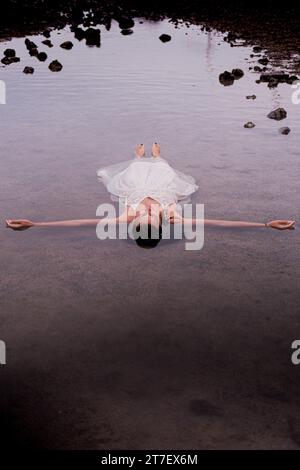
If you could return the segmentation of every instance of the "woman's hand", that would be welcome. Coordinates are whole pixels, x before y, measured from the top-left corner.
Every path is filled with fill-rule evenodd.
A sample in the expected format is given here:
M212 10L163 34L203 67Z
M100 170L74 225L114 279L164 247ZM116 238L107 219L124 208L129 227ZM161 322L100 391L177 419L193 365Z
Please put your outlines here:
M295 221L289 220L275 220L273 221L267 222L266 226L269 227L279 230L285 230L289 229L292 230L294 229Z
M6 227L15 230L19 230L19 231L28 229L34 226L34 224L32 221L24 219L20 219L16 220L6 219Z

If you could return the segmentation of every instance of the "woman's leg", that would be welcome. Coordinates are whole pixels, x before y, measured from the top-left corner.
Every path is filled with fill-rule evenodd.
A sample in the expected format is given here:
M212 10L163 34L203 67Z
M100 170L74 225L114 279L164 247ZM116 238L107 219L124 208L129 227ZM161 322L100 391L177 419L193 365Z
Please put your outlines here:
M152 149L152 156L155 158L159 158L160 156L160 146L156 141L154 144L153 142Z
M135 153L137 158L141 158L145 156L145 151L144 144L137 144L136 146Z

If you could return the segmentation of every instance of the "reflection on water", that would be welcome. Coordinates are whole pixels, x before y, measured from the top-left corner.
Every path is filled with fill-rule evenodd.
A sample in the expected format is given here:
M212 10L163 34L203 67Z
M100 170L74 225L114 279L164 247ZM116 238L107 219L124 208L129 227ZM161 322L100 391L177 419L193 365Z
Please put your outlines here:
M173 423L184 419L173 414L162 397L166 394L164 383L168 383L173 401L188 409L188 401L208 394L226 408L231 399L224 389L239 393L235 405L238 410L248 393L253 371L244 367L244 360L257 371L265 347L269 348L280 372L281 356L276 356L278 340L285 349L295 329L299 300L296 294L299 271L298 233L207 231L203 250L197 253L185 252L183 243L162 241L157 249L145 252L129 241L98 241L93 230L8 232L2 227L1 232L1 264L4 276L1 285L1 334L10 348L23 353L10 359L17 378L14 387L9 376L1 376L11 394L18 397L18 389L34 377L39 391L47 387L48 395L35 418L35 430L44 435L43 412L56 414L58 404L50 398L55 394L62 409L70 401L88 427L93 422L94 436L77 433L78 424L59 417L54 431L57 445L101 448L101 426L108 420L112 429L118 428L110 446L128 446L125 435L141 447L160 445L165 434L179 446L197 446L202 424L187 413L184 437L158 423L154 418L171 412ZM196 27L175 29L166 21L137 23L131 36L122 36L114 21L110 31L101 30L101 48L89 48L75 40L68 29L50 34L54 47L47 49L48 61L43 64L27 54L23 37L1 44L1 48L14 47L22 61L0 69L0 77L7 86L7 105L1 105L1 135L0 185L1 219L23 217L41 220L94 217L97 205L109 198L95 177L98 167L129 159L137 142L144 142L149 154L152 141L161 142L163 156L179 169L196 177L200 188L193 201L205 203L205 217L264 221L270 218L298 218L300 204L299 187L300 171L299 148L300 107L291 102L291 87L285 83L271 90L255 81L260 77L247 68L257 62L250 58L252 47L232 47L214 32L205 33ZM213 430L225 447L236 439L229 435L231 426L243 433L243 422L227 417L227 432ZM244 69L244 77L227 87L220 85L219 73L234 68ZM268 419L259 423L259 440L255 436L255 416L249 410L247 429L259 446L268 427ZM279 106L287 109L287 118L280 122L268 119L266 114ZM136 406L137 394L146 410L148 399L153 412L145 423ZM217 361L234 344L230 363L237 374L232 376L226 364ZM48 62L57 59L64 65L61 73L50 73ZM65 40L75 41L71 52L57 47ZM226 379L221 391L214 385L221 370ZM170 33L173 39L164 45L158 38L161 33ZM272 335L257 338L257 331L270 331L270 315L272 319ZM200 363L205 377L200 390L197 379ZM277 132L283 125L292 128L288 137ZM23 75L23 66L34 66L34 75ZM66 421L70 424L69 441L62 430ZM54 368L56 376L64 385L58 389L52 376ZM285 437L278 428L278 445L283 446ZM80 404L81 395L90 405L90 411ZM28 399L34 391L25 388L22 397ZM256 124L255 129L244 129L248 120ZM77 383L77 393L68 388L73 380ZM25 407L22 418L31 428ZM114 411L107 417L106 411L114 401ZM131 367L138 371L141 382L133 375ZM45 37L31 37L39 45ZM247 100L246 95L257 95L256 100ZM51 445L45 432L45 447ZM147 394L149 388L154 397L152 402ZM119 422L127 414L134 418ZM234 376L245 378L235 382ZM183 391L180 382L187 384Z

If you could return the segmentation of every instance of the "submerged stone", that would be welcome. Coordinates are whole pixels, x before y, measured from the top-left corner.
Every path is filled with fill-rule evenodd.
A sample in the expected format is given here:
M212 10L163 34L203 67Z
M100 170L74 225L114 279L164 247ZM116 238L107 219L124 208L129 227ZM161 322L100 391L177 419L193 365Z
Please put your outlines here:
M49 64L49 69L53 72L57 72L61 71L63 67L61 63L59 61L55 60L53 61Z
M14 49L8 49L4 50L4 56L9 58L17 56L16 55L16 53Z
M283 127L279 129L279 132L284 135L288 135L290 133L291 129L288 127Z
M27 38L25 40L25 44L28 50L33 49L37 49L37 45L32 41Z
M231 72L234 77L234 79L239 79L243 77L244 76L244 72L240 69L236 68L238 69L233 69L232 72Z
M54 46L53 45L51 41L52 40L47 39L45 40L43 40L42 43L50 48Z
M89 46L95 46L100 47L100 31L99 29L89 28L85 31L86 44Z
M1 59L1 63L3 63L5 65L9 65L15 62L20 62L20 58L18 57L14 57L15 56L11 57L5 57Z
M125 35L129 35L133 34L133 30L131 29L123 29L119 32L121 32L121 34Z
M171 40L171 36L167 34L163 34L159 36L159 38L163 43L168 42Z
M12 63L11 58L7 57L5 57L1 59L1 63L5 65L10 65Z
M261 82L270 82L274 80L275 80L278 82L285 82L289 79L289 75L288 73L280 72L270 72L268 73L263 73L260 77Z
M67 50L71 50L73 47L73 43L70 41L66 41L64 42L59 46L62 48Z
M34 72L34 68L29 66L26 66L23 71L23 73L28 74L33 74Z
M278 108L275 110L270 112L267 116L268 118L276 120L281 120L286 118L287 117L287 113L285 109L283 108Z
M225 86L229 86L233 84L235 79L234 75L230 72L229 71L225 71L219 75L219 80L221 84Z
M125 29L129 29L133 27L134 27L134 20L131 18L127 18L123 17L125 18L120 18L118 22L120 29L125 30Z
M38 55L38 50L37 48L33 48L29 50L29 54L30 56L34 56L37 57Z
M73 30L75 38L80 41L85 38L85 32L82 28L78 27L75 27Z
M276 88L278 86L279 82L275 79L272 80L268 82L268 87L271 88Z
M267 65L269 63L269 59L266 57L263 58L258 60L259 63L263 65Z
M248 123L244 124L244 128L254 128L255 126L256 125L252 122L246 122Z
M40 52L40 54L39 52L37 56L38 60L39 60L43 62L47 60L47 54L44 52Z

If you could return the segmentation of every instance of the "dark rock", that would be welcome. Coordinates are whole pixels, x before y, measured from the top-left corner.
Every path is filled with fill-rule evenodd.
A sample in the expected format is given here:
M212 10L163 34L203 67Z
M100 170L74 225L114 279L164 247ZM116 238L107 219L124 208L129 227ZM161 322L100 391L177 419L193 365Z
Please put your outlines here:
M5 57L1 59L1 63L3 63L5 65L9 65L15 62L20 62L20 58L18 57Z
M247 94L246 99L251 100L249 99L255 100L256 99L256 95L248 95Z
M110 17L108 16L103 19L103 23L107 31L109 31L111 28L111 23L112 21Z
M280 72L272 72L268 73L263 73L260 77L261 82L270 82L275 80L282 83L287 81L289 79L289 75L288 73Z
M14 57L15 57L16 53L14 49L6 49L4 52L4 56L9 58Z
M163 35L159 36L159 38L163 43L168 42L171 40L171 36L167 34L161 34Z
M86 18L83 22L83 26L87 28L91 26L93 23L91 20L87 19Z
M254 123L249 121L249 123L248 121L245 125L244 123L244 128L254 128L255 126L255 124Z
M71 50L73 47L73 43L70 41L66 41L64 42L59 46L62 48L67 50Z
M42 61L43 62L47 60L47 54L44 52L39 52L37 56L38 60Z
M89 28L85 31L86 44L89 46L95 46L100 47L100 31L99 29Z
M53 45L51 41L52 40L47 39L43 41L42 42L42 43L50 48L54 47L53 46Z
M266 57L263 58L258 60L259 63L263 65L267 65L269 63L269 59Z
M61 71L63 67L61 63L59 61L55 60L53 61L49 64L49 69L53 72L57 72Z
M288 127L283 127L279 129L279 132L284 135L288 135L290 133L291 129Z
M124 29L120 31L122 33L120 34L126 35L130 35L134 32L133 31L132 29Z
M12 62L11 58L7 57L5 57L1 59L1 63L5 65L10 65Z
M85 31L79 27L75 27L73 31L74 31L74 35L76 39L80 41L85 38Z
M238 37L235 33L229 32L227 36L224 37L224 41L225 41L230 43L235 41L239 38Z
M219 75L219 80L222 85L227 86L232 85L234 82L235 78L233 74L231 72L225 71Z
M238 69L233 69L232 72L231 72L234 77L234 79L239 79L244 76L244 72L240 69L236 68Z
M253 52L256 53L258 53L262 51L262 47L258 46L254 46L253 48Z
M134 20L131 18L120 18L118 22L120 29L124 30L125 29L129 29L133 27L134 27Z
M287 117L287 113L285 109L283 108L278 108L275 110L270 112L267 116L268 118L277 120L281 120L286 118Z
M299 79L297 76L293 75L289 76L289 77L287 81L288 84L292 84L296 81L300 80Z
M257 72L261 72L262 70L263 69L259 66L254 66L254 71Z
M34 72L34 68L32 67L26 66L23 71L23 73L28 74L33 74Z
M38 49L36 48L31 48L33 49L29 49L29 52L30 56L34 56L37 57L38 55Z
M275 79L273 79L268 82L268 87L271 88L275 88L277 87L279 82Z
M33 49L37 49L37 45L33 42L27 38L25 40L25 44L28 50Z
M48 30L46 30L42 33L44 37L49 38L50 38L50 31Z

